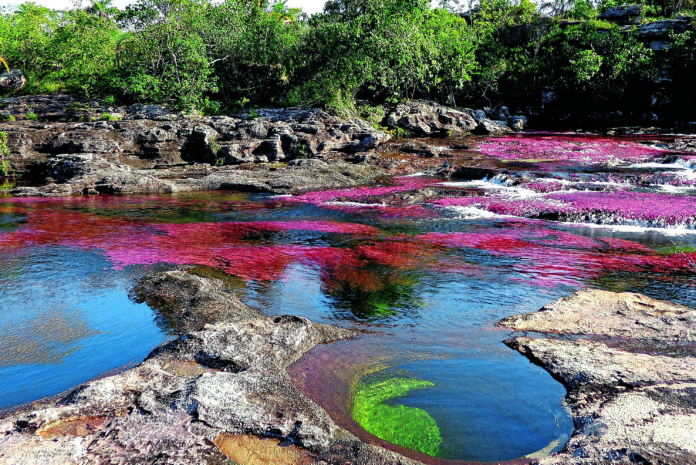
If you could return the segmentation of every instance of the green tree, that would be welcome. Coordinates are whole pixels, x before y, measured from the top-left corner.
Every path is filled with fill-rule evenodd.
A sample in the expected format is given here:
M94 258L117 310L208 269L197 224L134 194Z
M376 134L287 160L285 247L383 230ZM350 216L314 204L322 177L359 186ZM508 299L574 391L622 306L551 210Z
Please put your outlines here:
M177 0L142 0L126 11L123 21L135 30L120 43L121 52L118 69L109 76L108 84L112 92L129 101L154 101L171 104L178 108L187 109L202 105L205 92L215 92L217 87L207 55L206 44L202 36L203 19L210 6L209 1Z

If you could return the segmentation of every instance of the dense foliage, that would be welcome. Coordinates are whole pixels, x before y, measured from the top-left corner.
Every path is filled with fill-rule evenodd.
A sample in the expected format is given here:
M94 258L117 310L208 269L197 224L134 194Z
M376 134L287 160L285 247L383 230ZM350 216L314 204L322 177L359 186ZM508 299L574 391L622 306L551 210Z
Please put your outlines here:
M674 83L688 90L696 45L690 32L675 40L675 46L666 51L654 52L641 42L635 30L596 20L597 13L617 3L607 0L598 7L585 0L555 0L541 5L542 15L530 0L481 0L466 18L456 12L457 0L443 1L448 8L432 9L428 0L328 0L323 12L310 17L297 9L288 9L282 0L225 0L139 0L123 12L111 7L109 0L95 1L85 10L53 11L27 2L14 12L0 17L0 52L13 66L26 72L29 84L22 92L32 93L62 91L76 92L126 103L141 102L168 103L183 109L197 108L209 113L253 106L322 106L349 112L355 110L357 100L384 105L413 97L428 98L458 106L494 106L504 101L521 108L551 91L559 102L577 102L579 110L631 106L637 91L652 93L658 70L677 63L688 68ZM646 0L644 15L672 15L692 7L691 0Z

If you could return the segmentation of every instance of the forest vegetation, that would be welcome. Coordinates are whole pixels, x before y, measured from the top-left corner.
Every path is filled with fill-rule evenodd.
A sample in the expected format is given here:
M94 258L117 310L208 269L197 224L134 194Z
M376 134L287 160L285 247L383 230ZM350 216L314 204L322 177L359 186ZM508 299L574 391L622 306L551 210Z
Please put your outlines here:
M457 12L456 2L445 2L434 10L426 0L328 0L323 12L309 16L298 9L288 8L282 0L226 0L221 3L208 0L140 0L123 11L113 8L109 1L93 1L88 8L57 12L28 2L0 18L0 54L15 68L21 69L29 79L23 94L69 92L120 103L167 103L177 108L214 114L242 108L311 106L332 109L340 113L369 112L370 106L389 105L409 98L427 98L454 106L497 106L511 94L535 99L550 88L565 95L567 101L606 106L627 104L626 95L656 83L663 69L671 69L670 85L687 99L694 99L690 78L696 63L696 36L690 31L672 37L670 48L656 52L640 40L635 26L621 26L596 19L598 14L622 0L603 0L599 5L583 0L555 0L538 6L528 0L479 0L467 17ZM695 0L645 0L637 23L678 16L691 23Z

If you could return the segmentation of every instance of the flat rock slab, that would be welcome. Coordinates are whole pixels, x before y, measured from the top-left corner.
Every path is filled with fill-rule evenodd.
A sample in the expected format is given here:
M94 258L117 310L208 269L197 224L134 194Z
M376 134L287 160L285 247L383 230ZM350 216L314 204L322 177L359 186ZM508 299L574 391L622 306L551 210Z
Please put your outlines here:
M583 289L569 296L545 306L537 312L511 316L500 321L497 325L520 331L532 331L556 334L599 335L651 341L696 342L696 310L677 304L658 300L637 293L616 293L593 289Z
M631 293L614 293L586 288L546 306L536 313L513 316L500 321L498 325L516 330L547 334L546 338L518 337L505 341L508 345L548 371L568 388L567 401L572 413L576 430L565 448L557 454L538 460L542 464L652 463L667 464L696 464L696 347L693 343L696 311L683 306ZM665 344L680 344L681 351L665 354Z

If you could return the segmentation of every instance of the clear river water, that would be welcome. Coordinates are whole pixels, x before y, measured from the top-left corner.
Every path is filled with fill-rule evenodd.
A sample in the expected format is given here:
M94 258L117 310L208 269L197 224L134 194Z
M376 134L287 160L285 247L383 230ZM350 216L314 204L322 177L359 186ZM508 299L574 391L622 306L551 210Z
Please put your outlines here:
M558 450L572 433L572 422L564 405L565 389L544 371L502 344L512 334L494 324L507 315L535 310L584 286L642 293L696 307L696 193L691 155L668 152L656 141L568 135L539 134L481 140L477 148L503 175L453 181L424 175L394 178L365 187L282 196L213 192L165 196L93 197L58 199L0 199L0 409L58 393L103 373L137 364L155 347L173 336L170 323L147 306L130 301L127 293L135 278L167 265L195 265L194 271L222 279L246 301L270 314L299 314L317 321L359 329L358 338L317 348L291 369L296 384L331 413L338 423L370 442L392 441L408 449L446 460L501 461ZM374 420L379 413L386 423L414 419L406 438ZM458 156L451 140L441 140L439 149L445 159Z

